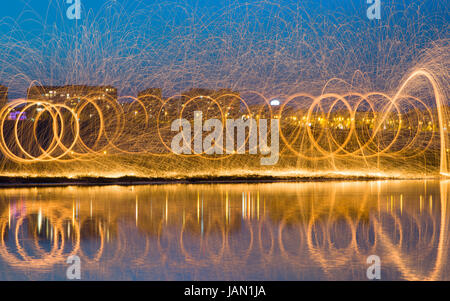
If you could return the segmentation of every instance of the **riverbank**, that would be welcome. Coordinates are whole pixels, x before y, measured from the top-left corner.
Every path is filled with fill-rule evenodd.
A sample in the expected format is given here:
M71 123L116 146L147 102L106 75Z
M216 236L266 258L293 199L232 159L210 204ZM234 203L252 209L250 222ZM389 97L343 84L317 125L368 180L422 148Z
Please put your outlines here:
M118 185L122 186L141 185L187 184L216 184L251 183L300 182L348 181L364 181L387 180L399 180L412 179L407 178L376 176L350 176L348 175L338 176L268 176L248 175L250 176L214 176L174 178L162 178L140 177L127 176L115 178L101 177L78 177L74 178L64 177L8 177L4 176L0 177L0 188L23 187L44 187L67 186L95 186Z

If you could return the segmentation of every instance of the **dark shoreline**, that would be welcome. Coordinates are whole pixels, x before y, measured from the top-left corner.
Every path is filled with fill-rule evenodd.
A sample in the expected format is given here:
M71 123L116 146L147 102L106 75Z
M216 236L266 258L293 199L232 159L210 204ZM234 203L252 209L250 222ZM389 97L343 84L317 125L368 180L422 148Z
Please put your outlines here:
M38 187L55 187L78 186L103 186L116 185L123 186L146 185L184 184L240 184L245 183L249 184L268 183L293 182L324 182L347 181L366 181L389 180L416 180L421 178L376 177L374 176L353 176L331 177L322 176L312 177L283 177L261 176L245 176L241 177L233 176L207 177L171 178L151 178L126 176L117 178L97 177L79 177L75 178L59 177L12 177L0 176L0 188Z

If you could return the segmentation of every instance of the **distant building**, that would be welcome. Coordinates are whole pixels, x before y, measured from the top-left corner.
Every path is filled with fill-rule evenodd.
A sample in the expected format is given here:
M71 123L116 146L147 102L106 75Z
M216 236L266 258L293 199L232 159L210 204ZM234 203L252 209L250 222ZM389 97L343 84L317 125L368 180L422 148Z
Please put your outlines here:
M8 87L1 85L0 86L0 108L1 108L7 103L8 99Z
M183 101L182 108L189 100L194 98L194 100L187 105L191 107L196 107L196 109L204 111L211 110L218 112L218 107L219 105L225 118L234 118L239 116L241 102L239 93L228 89L213 90L200 88L194 88L182 93L183 97L182 96ZM204 99L202 98L206 97L206 102L198 101ZM209 99L209 98L215 99L216 103ZM206 104L208 104L208 107L202 107ZM199 106L195 105L199 102Z
M143 102L149 115L149 118L155 118L161 108L162 102L162 89L158 88L148 88L138 93L138 99Z
M27 92L27 98L35 100L44 100L53 103L62 103L74 108L83 98L108 98L117 102L117 89L111 86L98 86L76 85L67 85L65 86L34 86L29 88Z
M64 104L71 108L75 108L84 99L88 99L99 100L104 99L116 103L118 99L117 93L117 89L111 86L98 86L76 85L68 85L64 86L34 86L29 88L27 92L27 99L32 100L40 100L55 104ZM86 121L98 115L98 112L93 107L89 107L83 110L83 114L79 117L81 121ZM43 110L43 108L39 106L34 106L27 110L27 117L33 121L37 114ZM108 104L107 106L108 110L113 110ZM108 112L103 111L103 115Z
M220 111L218 107L210 98L214 99L220 107L223 113L225 118L239 115L240 107L240 94L229 89L225 89L215 90L199 88L193 88L182 93L181 96L177 96L169 99L162 99L162 90L158 88L149 88L138 93L138 99L142 101L145 105L150 118L156 118L160 111L160 121L170 121L177 117L179 117L181 112L190 99L195 99L188 104L189 111L196 110L201 110L207 112L215 111L215 113L219 113ZM201 101L203 97L205 97L205 101ZM187 112L184 108L184 113L190 113ZM183 115L185 117L189 117L184 114ZM161 107L164 102L164 107Z

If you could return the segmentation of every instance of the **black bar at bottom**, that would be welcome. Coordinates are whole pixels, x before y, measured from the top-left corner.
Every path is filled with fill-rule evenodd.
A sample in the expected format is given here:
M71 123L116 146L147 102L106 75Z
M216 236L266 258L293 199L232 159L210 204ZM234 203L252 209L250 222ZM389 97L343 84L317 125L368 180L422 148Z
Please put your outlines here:
M426 293L432 292L435 296L438 290L444 290L448 292L450 288L450 282L395 282L373 281L349 282L301 282L287 281L283 282L273 281L262 281L258 282L248 281L231 282L201 281L185 282L177 281L145 282L141 281L133 282L91 282L76 281L72 282L0 282L0 290L6 291L31 292L37 296L45 296L52 292L65 292L61 297L69 296L83 298L102 297L106 295L119 296L129 295L131 297L138 294L148 300L200 300L295 300L312 299L305 296L312 296L319 299L332 296L333 298L344 297L351 299L366 299L360 292L364 291L370 298L378 297L385 298L395 292L403 297L407 294Z

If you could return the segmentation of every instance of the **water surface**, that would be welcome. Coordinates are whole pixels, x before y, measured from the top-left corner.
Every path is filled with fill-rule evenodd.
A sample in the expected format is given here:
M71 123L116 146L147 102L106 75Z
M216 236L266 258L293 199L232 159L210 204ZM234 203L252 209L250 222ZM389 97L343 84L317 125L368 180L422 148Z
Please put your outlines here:
M168 185L0 189L0 280L66 280L67 261L71 254L81 258L81 275L83 280L366 280L367 258L371 254L381 258L381 277L385 280L450 280L449 257L449 218L448 199L449 181L368 181L364 182L325 182L254 184Z

